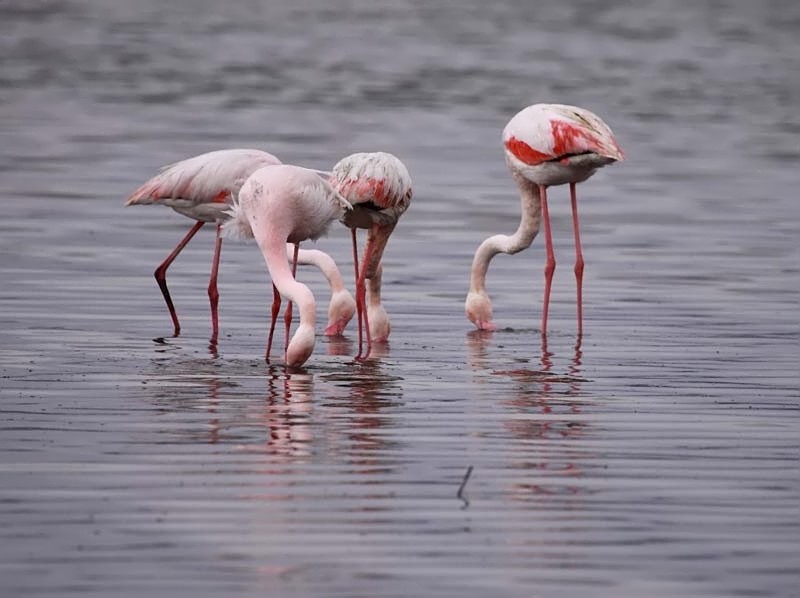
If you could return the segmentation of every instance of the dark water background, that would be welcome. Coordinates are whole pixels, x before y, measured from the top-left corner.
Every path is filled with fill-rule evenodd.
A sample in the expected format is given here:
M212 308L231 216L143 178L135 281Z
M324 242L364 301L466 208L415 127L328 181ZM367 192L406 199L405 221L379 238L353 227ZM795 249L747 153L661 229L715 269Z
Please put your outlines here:
M378 1L0 0L0 594L4 596L797 596L800 567L798 165L800 157L800 4L793 1L462 2ZM205 229L172 267L170 282L184 328L181 338L153 343L171 327L151 272L190 224L163 207L122 209L123 199L163 163L224 147L261 147L288 161L325 169L350 151L391 150L407 163L415 182L415 199L386 250L384 299L394 325L390 347L376 360L354 365L353 326L344 341L321 339L305 371L288 373L261 360L271 295L263 262L254 245L227 243L223 248L219 352L210 351L206 287L213 236ZM538 337L544 255L541 238L524 254L497 257L488 276L499 332L478 336L462 313L472 252L486 235L515 230L520 205L502 159L499 132L516 110L541 100L573 103L594 110L611 124L630 159L602 171L580 188L585 256L585 338L576 349L571 231L566 189L551 192L557 260L548 347ZM349 273L348 234L338 227L319 243ZM328 293L318 272L302 271L323 306ZM460 500L457 492L469 465L474 468Z

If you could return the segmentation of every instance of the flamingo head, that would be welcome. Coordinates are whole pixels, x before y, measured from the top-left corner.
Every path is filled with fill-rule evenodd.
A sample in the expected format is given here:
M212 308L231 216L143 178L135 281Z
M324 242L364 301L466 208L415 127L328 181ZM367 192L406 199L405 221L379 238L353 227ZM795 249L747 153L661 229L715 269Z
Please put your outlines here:
M465 312L469 320L480 330L492 331L496 329L496 325L492 322L492 306L489 297L485 291L476 291L472 290L468 293L465 305Z
M387 313L382 304L368 305L368 315L371 339L376 343L383 343L387 342L391 331L391 324Z
M292 338L286 352L286 365L297 367L303 365L311 355L313 351L315 343L315 335L313 326L307 323L301 323Z
M324 331L325 336L337 336L342 334L355 313L356 309L356 303L350 292L345 289L342 289L333 293L330 302L328 311L329 321L327 326Z

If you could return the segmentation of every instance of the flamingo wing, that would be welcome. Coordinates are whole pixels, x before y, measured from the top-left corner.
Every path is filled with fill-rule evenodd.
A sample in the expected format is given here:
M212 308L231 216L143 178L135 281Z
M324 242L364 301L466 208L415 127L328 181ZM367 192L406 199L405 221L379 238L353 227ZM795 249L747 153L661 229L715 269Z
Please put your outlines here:
M229 202L231 197L236 195L248 176L263 166L280 164L280 160L271 154L257 149L229 149L209 152L163 167L160 173L143 184L128 198L125 205L149 204L162 202L174 208L181 207L185 209L203 204Z
M353 204L372 204L373 209L400 208L405 209L410 201L412 193L412 184L410 175L405 165L394 155L384 152L374 152L370 153L356 153L346 157L334 166L330 180L331 184Z
M524 109L509 121L503 132L503 140L506 151L522 163L533 166L549 161L562 159L566 157L589 153L594 153L617 161L622 160L624 156L616 141L610 128L598 117L590 111L577 107L558 104L535 104Z

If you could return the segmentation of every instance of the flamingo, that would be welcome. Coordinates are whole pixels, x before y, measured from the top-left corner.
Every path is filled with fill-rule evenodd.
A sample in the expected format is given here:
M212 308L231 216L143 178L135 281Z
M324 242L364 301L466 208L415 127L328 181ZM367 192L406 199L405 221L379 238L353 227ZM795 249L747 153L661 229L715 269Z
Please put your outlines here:
M484 240L475 253L472 265L470 287L465 304L466 316L481 330L495 330L496 326L492 321L492 305L485 288L485 279L490 261L498 253L514 254L530 246L539 230L540 214L544 222L546 250L545 283L542 321L541 325L542 335L546 336L550 293L555 264L547 199L547 187L569 183L576 253L575 272L577 287L577 301L578 337L582 336L582 280L584 264L580 240L576 195L576 184L585 181L600 167L623 160L624 156L611 130L598 116L583 108L558 104L534 104L523 109L508 122L502 134L507 164L520 191L522 211L520 224L514 235L495 235Z
M209 152L163 167L160 173L140 186L127 200L125 205L162 204L196 221L190 230L155 271L154 275L164 298L174 326L174 337L180 334L181 326L166 283L166 270L203 225L210 222L216 223L216 240L208 291L211 309L212 327L212 341L216 341L218 334L218 302L217 277L222 239L220 232L221 223L228 218L227 210L247 177L261 167L282 163L273 155L257 149L227 149ZM298 263L313 265L321 269L330 284L332 293L329 309L329 323L324 333L330 336L342 333L355 311L355 301L342 284L340 274L332 258L320 250L304 251L298 253ZM286 250L293 258L293 249L290 245Z
M230 219L222 225L225 236L237 238L255 238L266 262L274 288L273 316L266 351L266 358L269 362L275 318L280 305L280 295L287 297L285 361L288 366L300 366L311 356L315 342L315 302L313 294L307 286L296 281L294 273L300 242L310 239L316 239L323 235L332 221L342 217L352 207L331 185L312 170L290 165L275 165L264 167L254 172L243 184L236 200L229 209ZM289 339L292 302L298 303L300 323L294 335ZM294 245L294 258L292 268L288 265L285 246L287 242Z
M389 319L380 301L380 288L382 271L381 259L388 240L403 213L408 209L413 195L411 178L405 165L394 155L384 152L354 153L339 161L332 170L329 181L354 207L342 220L351 229L356 285L356 308L358 323L359 351L356 358L362 357L363 329L366 334L366 358L370 355L372 342L386 342L391 328ZM357 235L358 227L369 230L362 261L359 266ZM366 305L366 280L370 280L370 306Z

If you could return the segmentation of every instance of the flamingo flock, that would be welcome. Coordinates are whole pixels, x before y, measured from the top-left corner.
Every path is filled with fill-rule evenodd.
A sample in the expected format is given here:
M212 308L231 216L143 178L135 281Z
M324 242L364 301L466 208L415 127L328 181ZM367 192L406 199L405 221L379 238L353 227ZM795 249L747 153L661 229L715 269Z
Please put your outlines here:
M272 154L256 149L231 149L208 152L167 166L133 192L124 205L161 204L195 221L191 228L153 272L172 320L174 337L180 335L181 325L166 282L167 269L205 223L215 224L215 244L208 287L213 344L219 334L217 279L223 238L254 239L262 253L273 284L273 302L265 356L268 362L282 298L286 300L284 359L287 366L301 366L311 357L315 343L316 304L312 291L297 279L297 264L314 265L323 272L332 290L325 336L341 335L355 314L358 328L358 359L369 357L374 343L386 343L392 327L381 301L382 257L392 233L411 202L413 193L410 172L396 156L385 152L357 153L343 158L328 172L284 164ZM582 295L583 262L575 185L588 179L597 169L625 158L610 128L596 115L586 109L560 104L535 104L521 110L507 124L502 135L506 162L520 191L521 221L514 235L494 235L481 242L474 256L465 308L466 317L480 330L495 331L491 301L486 290L486 277L490 261L498 253L515 254L531 245L543 221L546 253L544 296L541 323L542 338L546 338L550 291L555 265L547 193L550 186L569 184L576 252L574 270L577 288L577 337L583 334ZM345 288L339 268L329 255L317 249L300 249L301 243L321 237L337 219L351 231L355 280L355 299ZM366 244L359 260L357 229L367 230ZM295 333L291 335L293 304L297 304L300 322Z

